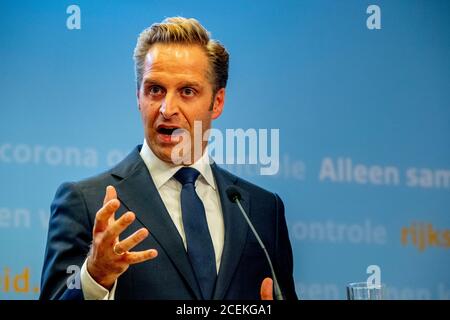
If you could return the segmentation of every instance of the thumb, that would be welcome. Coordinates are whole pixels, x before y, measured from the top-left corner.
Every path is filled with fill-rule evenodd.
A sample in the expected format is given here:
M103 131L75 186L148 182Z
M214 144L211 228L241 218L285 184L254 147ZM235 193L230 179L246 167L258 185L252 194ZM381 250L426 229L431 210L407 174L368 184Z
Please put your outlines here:
M107 186L104 199L103 204L104 205L109 201L117 198L117 194L115 188L113 186L109 185L110 186Z
M117 199L117 194L116 190L113 186L109 185L110 186L107 186L105 195L104 200L104 205L111 200L116 199ZM115 220L115 212L113 215L112 213L108 220L108 224L110 224L114 222Z
M261 285L260 293L261 297L261 300L273 300L273 283L272 279L268 277L264 279Z

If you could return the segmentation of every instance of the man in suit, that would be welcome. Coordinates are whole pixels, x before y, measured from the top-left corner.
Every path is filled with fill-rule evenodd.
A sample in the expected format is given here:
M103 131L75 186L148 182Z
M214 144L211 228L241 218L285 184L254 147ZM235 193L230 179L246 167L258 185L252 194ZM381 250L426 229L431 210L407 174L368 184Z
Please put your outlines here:
M278 196L235 176L209 161L206 141L201 140L201 152L195 152L194 144L185 144L189 141L195 141L194 126L200 122L203 136L211 127L212 120L217 119L223 110L228 72L228 53L220 43L209 38L209 34L196 20L177 17L153 25L141 33L134 54L136 73L138 106L143 122L145 139L143 144L135 148L123 161L107 172L80 182L63 184L58 190L52 203L47 246L41 284L41 299L272 299L272 281L269 265L262 250L235 203L230 201L225 192L230 185L239 189L243 206L261 237L271 258L284 298L297 299L292 276L293 261L282 201ZM79 269L79 287L68 272L73 266ZM180 145L189 147L179 149Z

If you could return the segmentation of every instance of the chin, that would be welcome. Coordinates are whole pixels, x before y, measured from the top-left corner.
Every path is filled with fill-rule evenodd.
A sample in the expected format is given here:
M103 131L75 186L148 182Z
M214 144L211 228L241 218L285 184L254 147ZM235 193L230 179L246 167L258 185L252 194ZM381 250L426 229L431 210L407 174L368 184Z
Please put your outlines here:
M164 148L162 151L161 148L157 148L159 149L155 152L154 152L157 157L163 161L167 162L172 163L171 154L172 149L170 147L170 150L166 150L169 148Z

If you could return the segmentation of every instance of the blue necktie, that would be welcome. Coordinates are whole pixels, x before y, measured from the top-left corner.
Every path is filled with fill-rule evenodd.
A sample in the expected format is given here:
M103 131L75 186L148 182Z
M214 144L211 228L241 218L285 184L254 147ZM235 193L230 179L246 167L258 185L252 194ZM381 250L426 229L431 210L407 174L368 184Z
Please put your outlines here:
M187 253L199 284L204 299L211 299L213 292L217 275L214 249L207 223L204 206L201 200L198 196L195 190L195 182L199 175L199 173L196 169L185 167L179 170L174 176L182 185L181 196L180 195L181 202L182 216L187 245Z

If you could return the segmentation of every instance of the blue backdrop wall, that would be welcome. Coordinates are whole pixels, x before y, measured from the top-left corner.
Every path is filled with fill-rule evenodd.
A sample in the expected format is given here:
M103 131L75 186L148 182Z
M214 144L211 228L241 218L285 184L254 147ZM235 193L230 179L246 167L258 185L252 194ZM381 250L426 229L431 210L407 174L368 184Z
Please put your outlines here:
M382 282L388 284L391 299L450 299L450 293L450 2L445 0L371 1L199 1L22 1L1 1L0 14L0 299L37 299L46 238L50 202L59 184L93 175L115 164L143 139L140 117L136 106L132 53L139 32L152 23L176 15L196 18L228 48L231 56L230 77L224 114L215 123L216 128L280 129L280 166L277 175L261 176L256 166L226 166L232 171L279 194L284 200L295 261L296 292L304 299L344 299L346 283L367 279L366 269L370 264L380 266ZM69 6L76 5L80 13L78 20Z

